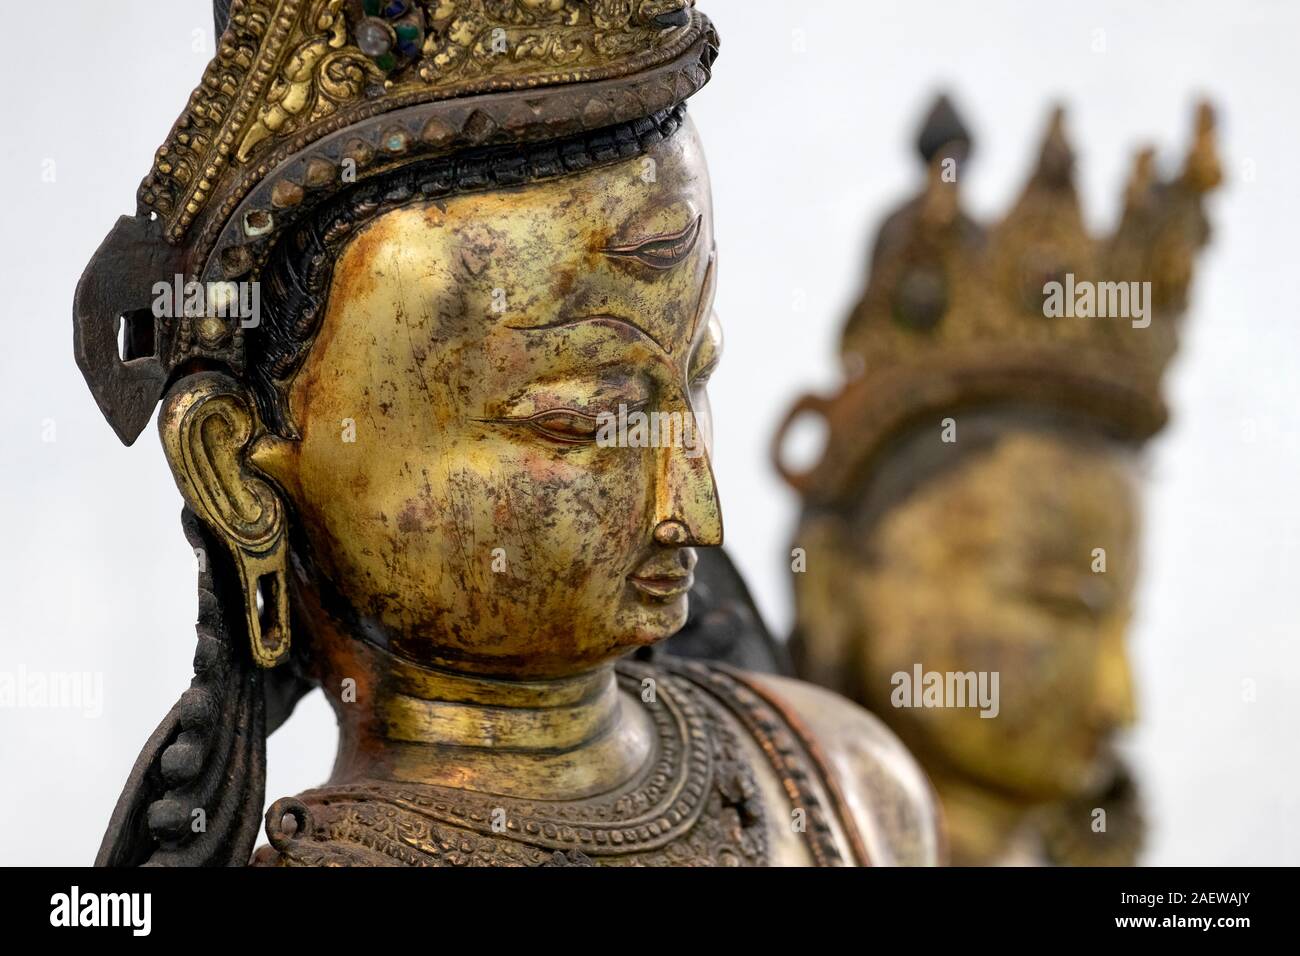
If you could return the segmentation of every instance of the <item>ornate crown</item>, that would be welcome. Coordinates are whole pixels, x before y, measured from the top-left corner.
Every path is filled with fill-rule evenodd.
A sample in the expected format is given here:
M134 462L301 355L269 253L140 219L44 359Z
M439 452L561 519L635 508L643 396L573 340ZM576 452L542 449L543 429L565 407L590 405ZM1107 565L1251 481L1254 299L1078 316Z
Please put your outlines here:
M634 154L662 134L652 118L674 108L706 83L719 44L712 24L683 0L216 0L218 50L139 189L137 215L120 219L88 266L77 291L74 315L77 360L102 410L124 442L131 443L144 427L173 370L196 358L240 367L243 345L240 324L180 315L176 321L153 320L154 285L178 274L208 287L255 277L277 239L323 198L413 160L445 157L465 150L589 137L582 149L602 160ZM118 354L119 322L129 321L127 354ZM557 174L573 168L562 153L546 168ZM517 176L544 175L547 170L515 170Z
M1137 154L1120 223L1112 236L1094 239L1086 230L1073 178L1074 155L1065 137L1063 110L1054 110L1035 170L1015 206L1001 222L985 228L960 210L959 174L972 142L948 100L941 97L926 120L917 144L928 170L924 189L885 220L873 251L866 288L844 327L841 346L847 382L836 397L804 396L792 409L774 439L773 456L785 480L810 499L825 501L851 494L887 441L914 425L967 408L1005 404L1046 407L1089 418L1115 436L1140 442L1161 429L1167 417L1159 385L1175 349L1196 253L1210 235L1201 198L1221 180L1210 107L1198 107L1194 141L1180 174L1165 181L1157 177L1150 148ZM794 419L810 412L826 417L830 433L822 460L808 472L794 473L782 461L783 438Z

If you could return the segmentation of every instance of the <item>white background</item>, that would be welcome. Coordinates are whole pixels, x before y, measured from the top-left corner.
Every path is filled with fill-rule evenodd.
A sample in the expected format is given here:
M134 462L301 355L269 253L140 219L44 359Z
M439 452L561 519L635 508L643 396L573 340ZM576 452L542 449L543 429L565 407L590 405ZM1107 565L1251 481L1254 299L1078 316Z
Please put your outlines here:
M1133 640L1143 719L1131 742L1149 803L1151 864L1300 863L1297 673L1300 510L1294 502L1300 470L1296 248L1300 5L1277 2L851 2L702 0L724 37L714 81L691 105L712 165L722 272L717 305L728 332L728 354L712 385L727 541L776 629L783 633L791 620L786 559L796 506L765 461L768 438L787 406L802 389L831 387L839 325L861 282L868 242L883 215L918 185L913 133L937 89L950 89L977 139L964 189L969 209L984 219L1006 210L1022 185L1052 99L1067 103L1088 218L1098 231L1112 226L1134 149L1151 141L1169 163L1182 159L1196 94L1208 94L1220 109L1227 184L1210 204L1216 235L1198 270L1189 335L1168 383L1176 422L1150 449L1145 564ZM213 50L207 0L64 0L56 16L34 3L6 8L7 53L0 61L0 270L5 308L0 385L0 671L88 671L103 675L104 707L98 719L68 710L0 709L0 863L89 863L136 752L189 681L195 604L193 558L178 528L179 501L151 427L131 449L120 446L82 383L71 353L71 300L78 275L117 216L134 210L134 190ZM317 695L270 741L268 800L321 782L335 746L332 716Z

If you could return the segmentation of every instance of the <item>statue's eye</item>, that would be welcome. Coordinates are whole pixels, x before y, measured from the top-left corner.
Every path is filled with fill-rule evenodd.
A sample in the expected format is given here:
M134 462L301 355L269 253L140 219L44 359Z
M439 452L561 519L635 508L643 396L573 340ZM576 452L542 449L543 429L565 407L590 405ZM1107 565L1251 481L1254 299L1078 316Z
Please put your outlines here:
M544 436L557 441L575 443L595 441L599 425L597 418L569 409L560 409L539 413L527 419L527 424Z

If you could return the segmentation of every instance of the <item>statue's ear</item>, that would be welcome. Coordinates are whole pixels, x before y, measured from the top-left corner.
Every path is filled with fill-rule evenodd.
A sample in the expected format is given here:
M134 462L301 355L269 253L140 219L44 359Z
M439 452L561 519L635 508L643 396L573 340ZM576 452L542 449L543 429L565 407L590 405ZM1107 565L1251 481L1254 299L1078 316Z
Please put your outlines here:
M181 379L165 396L159 418L159 428L166 456L180 491L190 509L225 543L239 575L253 659L260 667L272 667L286 659L290 641L286 569L287 533L285 508L278 492L250 462L251 446L262 431L255 404L245 388L224 373L204 372Z

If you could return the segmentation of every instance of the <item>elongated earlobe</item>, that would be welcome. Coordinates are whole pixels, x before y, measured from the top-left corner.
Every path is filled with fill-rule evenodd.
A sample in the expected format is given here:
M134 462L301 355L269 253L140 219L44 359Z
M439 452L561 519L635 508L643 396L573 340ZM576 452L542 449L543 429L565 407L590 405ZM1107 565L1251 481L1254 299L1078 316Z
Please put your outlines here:
M177 484L187 504L225 543L237 568L244 596L245 614L253 658L260 667L271 668L287 658L290 642L286 569L287 533L284 506L277 491L250 462L250 449L261 431L254 404L244 388L227 375L207 371L179 381L165 397L159 419L161 438Z

